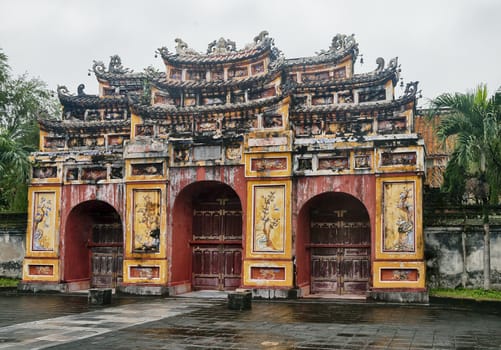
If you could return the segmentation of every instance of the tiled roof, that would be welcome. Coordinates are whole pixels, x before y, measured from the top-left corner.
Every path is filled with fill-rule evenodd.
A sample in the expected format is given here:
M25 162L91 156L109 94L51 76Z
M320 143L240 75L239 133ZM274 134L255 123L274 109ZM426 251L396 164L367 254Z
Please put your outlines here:
M415 95L407 95L395 100L387 101L368 102L355 104L356 103L333 104L310 106L304 105L294 106L291 110L292 113L327 113L341 111L350 111L354 112L386 109L399 107L405 104L415 100Z
M74 132L78 130L84 131L103 130L109 130L126 129L130 128L130 120L98 121L91 121L69 120L39 120L39 122L41 129L59 132L74 131Z
M398 74L395 69L386 69L379 72L373 72L354 75L350 77L339 79L331 79L308 82L295 83L295 90L302 90L315 89L325 87L347 88L351 88L355 87L358 88L386 83L388 80L392 79L396 82L398 78Z
M272 70L265 74L256 76L251 76L240 80L214 81L194 81L190 80L186 81L175 80L166 78L165 75L158 79L153 81L153 84L160 89L170 89L174 88L179 89L193 90L200 89L210 89L233 88L238 88L242 89L256 84L265 83L276 78L280 71L276 70Z
M64 107L74 107L95 109L102 108L106 108L115 107L124 108L128 106L128 100L126 96L120 95L114 96L100 97L96 95L88 95L83 92L83 83L79 87L78 95L73 95L69 94L67 88L64 86L59 86L57 90L59 99L61 103Z
M157 105L151 106L143 105L139 103L137 95L133 96L131 93L130 97L135 101L131 103L131 107L134 112L143 116L158 117L163 117L167 114L172 115L180 115L202 113L216 113L240 110L250 109L265 106L269 106L278 103L282 97L277 96L255 100L243 103L230 103L219 105L207 105L187 107L180 107L169 105Z
M259 56L268 51L271 53L273 45L273 39L269 38L267 32L263 31L254 38L254 42L248 45L244 48L240 50L236 50L236 46L234 42L228 39L221 38L210 43L207 54L200 53L188 47L186 43L180 39L175 40L177 44L176 53L172 53L165 47L157 49L166 64L180 65L203 64L215 64L230 63L244 60Z

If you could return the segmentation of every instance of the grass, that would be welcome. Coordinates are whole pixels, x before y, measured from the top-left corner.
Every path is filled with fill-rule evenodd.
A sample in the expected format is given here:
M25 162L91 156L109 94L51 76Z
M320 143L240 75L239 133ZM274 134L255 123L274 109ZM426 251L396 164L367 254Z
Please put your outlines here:
M0 277L0 287L17 287L20 281L19 279L7 278Z
M485 300L494 300L501 301L501 290L494 290L472 289L465 289L459 288L457 289L430 289L430 296L443 297L455 298L460 299Z

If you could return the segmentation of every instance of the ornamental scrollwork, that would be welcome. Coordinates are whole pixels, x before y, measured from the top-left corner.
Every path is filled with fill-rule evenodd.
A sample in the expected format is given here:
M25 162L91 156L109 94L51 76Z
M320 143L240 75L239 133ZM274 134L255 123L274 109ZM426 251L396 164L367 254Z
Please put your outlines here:
M404 97L415 95L417 93L418 85L419 82L417 81L413 82L411 82L407 84L404 92Z
M396 70L398 67L398 57L396 57L392 58L389 62L388 67L389 70Z
M376 74L382 72L384 68L385 62L384 58L380 57L379 56L376 60L377 67L375 71Z
M69 92L69 91L66 86L62 85L57 87L57 91L58 95L70 95Z

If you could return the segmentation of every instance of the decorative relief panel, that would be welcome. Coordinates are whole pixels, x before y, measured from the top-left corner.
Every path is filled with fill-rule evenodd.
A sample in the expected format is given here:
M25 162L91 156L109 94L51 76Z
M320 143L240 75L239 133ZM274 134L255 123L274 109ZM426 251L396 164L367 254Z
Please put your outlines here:
M131 176L162 176L163 174L163 163L150 163L146 164L131 164Z
M133 192L133 199L132 238L133 246L132 248L134 252L159 252L160 236L161 195L161 190L157 189L147 190L134 189Z
M281 158L259 158L251 159L251 170L257 172L267 171L282 170L287 170L287 157Z
M290 175L291 169L290 170L291 158L290 154L276 153L270 153L266 154L246 154L246 177L277 177Z
M234 144L226 145L226 149L225 154L227 160L234 161L240 161L242 157L241 145L237 143Z
M272 186L268 185L258 186L253 186L252 229L252 235L253 239L252 250L255 253L283 253L285 249L285 231L286 226L285 217L286 205L285 193L285 185Z
M101 180L106 180L107 178L107 169L103 167L90 167L88 168L82 168L81 175L81 180L87 181L94 182Z
M263 267L259 266L259 267L252 266L250 275L251 279L258 280L285 280L286 278L285 271L285 267Z
M371 167L371 155L369 154L358 154L354 156L354 165L355 169L370 169Z
M338 171L342 170L349 169L349 157L345 156L340 157L318 158L318 170L329 170Z
M383 134L387 134L402 133L406 131L407 127L407 123L405 118L398 118L400 119L383 120L379 120L378 123L378 133Z
M160 267L158 266L130 266L129 274L130 278L151 279L158 279L160 276Z
M153 136L154 133L152 125L145 125L141 124L135 126L135 136L142 136L146 137L149 136Z
M417 157L416 152L383 152L381 155L381 166L402 165L416 165Z
M256 75L264 72L264 62L257 62L259 63L252 64L251 68L252 74L252 75Z
M381 275L380 277L381 281L417 281L419 278L419 271L416 269L396 269L384 268L380 270Z
M28 264L28 270L30 275L41 276L52 276L54 273L54 266L52 265L34 265L30 264L29 266Z
M32 239L31 238L32 245L31 249L34 251L54 251L57 228L56 230L56 192L35 192L33 200L33 216Z
M412 181L404 182L383 182L383 252L415 252L415 209L416 205L415 196L415 183Z
M33 173L32 175L34 179L38 179L55 178L57 177L57 167L55 166L44 166L40 167L33 167Z

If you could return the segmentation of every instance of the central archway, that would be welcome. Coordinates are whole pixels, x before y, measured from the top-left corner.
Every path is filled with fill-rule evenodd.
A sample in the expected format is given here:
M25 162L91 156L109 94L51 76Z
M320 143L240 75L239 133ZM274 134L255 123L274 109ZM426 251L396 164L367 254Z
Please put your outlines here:
M300 218L301 218L306 251L304 255L309 265L310 293L315 294L335 294L339 295L356 294L365 294L369 287L370 282L371 242L371 228L369 214L364 204L354 197L345 193L330 192L318 195L307 202L301 211Z
M241 283L242 257L242 209L240 198L230 186L216 181L201 181L190 185L183 189L176 199L173 214L174 227L173 238L173 262L172 267L173 283L178 278L184 275L190 278L191 290L233 290L239 287ZM191 255L191 260L186 259L186 255Z
M119 214L112 206L105 202L97 200L91 200L79 204L72 209L67 218L65 230L64 249L65 254L64 265L64 280L69 283L77 281L89 280L89 287L102 288L115 288L122 280L123 250L123 233L122 222Z

